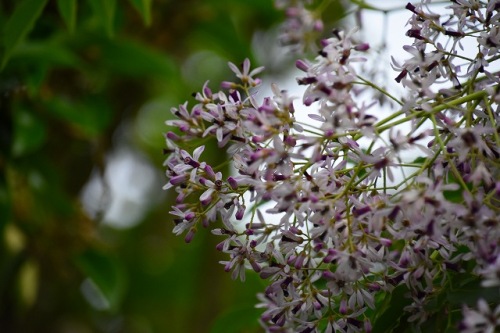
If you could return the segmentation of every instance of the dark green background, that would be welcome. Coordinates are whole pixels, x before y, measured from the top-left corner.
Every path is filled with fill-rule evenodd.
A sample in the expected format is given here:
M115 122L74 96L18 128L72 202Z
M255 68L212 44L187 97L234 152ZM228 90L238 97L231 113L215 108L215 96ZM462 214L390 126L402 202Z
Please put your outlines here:
M126 146L142 153L160 175L154 195L158 196L165 181L162 171L165 122L170 116L170 107L182 103L208 79L215 91L219 81L232 78L226 61L239 63L246 57L252 58L251 39L255 31L273 29L282 17L269 0L238 1L230 0L191 1L103 0L24 0L20 1L0 1L1 60L0 91L0 332L259 332L255 293L264 285L254 276L249 274L247 284L232 280L217 261L227 259L213 248L219 239L206 232L198 232L193 244L185 245L183 239L172 234L173 223L169 214L172 197L164 193L162 198L145 198L155 203L136 226L126 229L115 229L102 222L104 210L93 219L85 213L80 202L82 189L92 174L105 174L107 157L115 148ZM108 303L104 309L97 309L87 302L81 291L88 278L104 295ZM209 158L224 160L213 148L203 154ZM135 183L131 182L122 185L124 191Z

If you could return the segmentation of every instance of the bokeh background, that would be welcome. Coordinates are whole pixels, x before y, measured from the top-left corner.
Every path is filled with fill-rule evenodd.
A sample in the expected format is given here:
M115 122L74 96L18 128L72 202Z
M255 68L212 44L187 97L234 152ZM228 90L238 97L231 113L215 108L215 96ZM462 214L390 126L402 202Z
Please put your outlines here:
M162 168L165 126L164 121L171 117L170 108L184 102L209 79L211 89L218 90L218 82L232 78L226 62L240 63L248 56L255 65L266 65L267 74L277 77L293 63L275 43L284 14L276 9L271 0L25 0L17 1L1 0L0 5L1 52L0 91L0 332L53 332L57 333L118 332L260 332L256 294L264 285L256 275L248 274L246 282L232 281L218 261L226 259L215 250L216 237L200 231L189 246L171 232L173 225L169 213L173 195L161 191L165 181ZM212 145L204 154L207 159L224 161L225 157ZM333 3L330 21L343 15L340 5Z

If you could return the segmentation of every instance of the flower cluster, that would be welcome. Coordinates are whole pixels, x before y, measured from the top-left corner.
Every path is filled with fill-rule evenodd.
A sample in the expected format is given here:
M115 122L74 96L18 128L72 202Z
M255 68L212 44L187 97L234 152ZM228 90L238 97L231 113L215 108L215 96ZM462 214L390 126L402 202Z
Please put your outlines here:
M262 67L251 70L248 58L241 66L229 65L238 80L221 84L222 90L214 94L206 83L195 96L196 104L190 107L187 103L171 110L176 119L166 123L179 131L166 133L166 189L174 188L178 195L171 212L175 217L174 232L191 241L199 226L208 227L214 222L212 232L223 239L216 248L229 256L223 268L244 281L246 269L252 270L268 281L266 290L259 295L262 325L270 332L368 332L395 327L397 320L389 325L384 312L392 311L391 302L403 312L401 319L418 326L440 314L463 308L464 319L455 326L466 332L476 332L483 323L492 332L499 327L498 308L491 310L486 300L478 300L479 311L469 309L473 304L445 304L444 299L453 299L458 289L480 284L479 288L491 288L497 304L500 281L500 76L498 70L500 55L500 1L455 0L449 4L446 15L433 12L431 0L409 5L405 7L411 16L407 33L414 43L404 47L410 57L401 64L393 60L393 67L398 73L396 79L407 89L408 97L400 100L364 78L355 69L368 56L369 44L353 42L354 29L348 32L334 30L330 38L322 40L320 53L314 60L297 60L296 65L303 73L296 83L306 87L300 103L310 111L310 121L300 122L296 118L297 99L273 85L273 95L259 100L254 93ZM387 117L380 120L373 103L362 101L359 92L371 89L385 94L400 108ZM224 168L203 161L204 143L212 139L227 152L233 172L224 174ZM475 41L478 53L469 56L462 45ZM399 124L408 124L411 129L405 133L398 129ZM401 180L393 176L397 171L403 174Z
M291 0L275 0L275 6L280 9L284 10L287 18L281 30L280 41L281 44L288 47L292 51L300 53L308 49L316 50L316 41L320 33L323 32L324 26L321 16L321 10L312 10L306 7L313 1Z

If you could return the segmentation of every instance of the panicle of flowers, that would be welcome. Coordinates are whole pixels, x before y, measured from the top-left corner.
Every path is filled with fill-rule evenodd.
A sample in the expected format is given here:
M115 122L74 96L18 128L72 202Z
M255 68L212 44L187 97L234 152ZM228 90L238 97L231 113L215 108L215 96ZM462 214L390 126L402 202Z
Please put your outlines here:
M406 99L400 101L358 74L355 66L369 55L369 44L352 41L357 29L347 31L333 30L331 37L320 41L321 49L314 60L298 59L295 66L304 73L296 82L306 88L301 100L272 84L272 95L257 101L255 90L262 82L257 76L264 68L251 69L248 58L240 65L228 64L237 80L222 82L220 91L212 92L207 83L194 95L195 103L191 108L187 102L172 110L175 120L166 121L178 131L166 133L166 189L174 188L178 194L171 212L174 217L174 232L190 242L200 226L206 227L215 222L212 233L223 238L216 248L229 256L221 264L235 278L245 279L246 270L252 270L269 283L260 296L261 322L268 332L371 332L378 311L385 311L392 292L404 293L406 300L404 308L412 325L418 325L439 313L432 305L457 284L455 275L464 274L480 282L485 289L500 286L500 90L498 34L500 23L500 1L451 1L446 14L433 12L431 0L419 4L406 4L410 17L406 35L414 41L403 49L411 56L402 63L393 60L393 68L400 72L395 79L409 91ZM466 332L476 332L478 327L498 325L498 308L491 310L485 301L479 301L478 311L463 307L464 320L457 327ZM372 110L374 103L361 101L359 91L373 88L399 103L401 109L382 119ZM229 174L224 167L211 165L202 158L204 144L211 139L229 154L227 163L235 172ZM300 101L309 112L310 122L302 123L296 119L296 106ZM478 53L474 56L467 55L462 45L468 39L476 42ZM293 11L304 5L299 1L279 1L280 5ZM408 123L412 129L404 133L396 126ZM403 179L396 180L395 171L403 173Z
M288 47L293 52L298 53L302 53L307 50L317 50L316 43L318 36L323 32L324 26L321 16L321 11L317 10L309 9L310 5L312 1L308 0L276 0L274 1L276 8L277 8L285 11L286 19L281 28L280 40L281 44Z

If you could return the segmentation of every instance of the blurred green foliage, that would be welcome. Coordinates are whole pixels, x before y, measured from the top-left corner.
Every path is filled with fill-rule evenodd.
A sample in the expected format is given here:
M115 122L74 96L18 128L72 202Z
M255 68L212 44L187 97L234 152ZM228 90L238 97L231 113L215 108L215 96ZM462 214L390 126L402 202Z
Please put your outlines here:
M254 31L271 29L282 17L269 0L190 0L180 1L158 0L23 0L0 2L0 332L258 332L258 311L254 308L256 292L262 289L262 284L255 275L250 275L245 285L232 281L217 262L223 259L214 249L217 239L207 233L199 233L192 244L185 245L182 238L172 235L169 207L172 198L166 197L149 209L137 225L124 229L116 229L103 222L107 201L94 218L84 211L81 200L82 191L93 174L104 178L109 154L122 145L140 151L161 174L164 122L170 115L169 108L183 102L209 78L214 83L229 77L226 61L240 62L246 57L252 58L251 40ZM213 148L204 154L215 160L225 159ZM121 185L123 192L135 185L131 181ZM160 178L156 185L160 190L164 179Z

